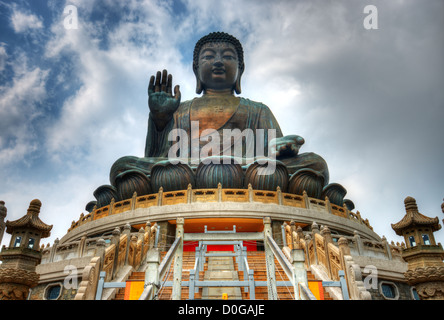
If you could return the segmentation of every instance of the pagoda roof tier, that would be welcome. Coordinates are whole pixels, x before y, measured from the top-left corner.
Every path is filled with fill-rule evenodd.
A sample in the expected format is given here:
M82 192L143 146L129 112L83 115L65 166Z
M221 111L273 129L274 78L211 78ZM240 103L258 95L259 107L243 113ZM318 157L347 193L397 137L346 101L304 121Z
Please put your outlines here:
M36 199L31 201L26 215L19 219L14 221L6 221L6 228L7 226L6 232L10 234L16 229L21 228L31 228L36 229L42 232L42 237L44 238L50 236L50 232L54 226L45 224L39 217L40 209L42 204L40 200Z
M397 235L402 235L402 231L406 229L414 226L431 227L433 231L437 231L441 229L441 224L440 226L438 217L432 218L426 216L420 213L419 213L415 198L408 197L404 200L406 211L406 215L397 223L391 225L393 230L395 231Z

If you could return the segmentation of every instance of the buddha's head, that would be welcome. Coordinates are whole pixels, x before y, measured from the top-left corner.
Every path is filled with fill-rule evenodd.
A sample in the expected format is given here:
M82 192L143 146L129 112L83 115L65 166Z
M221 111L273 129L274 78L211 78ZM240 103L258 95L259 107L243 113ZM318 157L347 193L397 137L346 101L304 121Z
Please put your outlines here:
M207 89L220 90L229 90L234 91L239 95L241 92L241 79L244 69L244 62L243 49L241 43L235 37L223 32L213 32L201 38L196 44L193 57L193 70L195 74L197 82L196 91L199 94Z

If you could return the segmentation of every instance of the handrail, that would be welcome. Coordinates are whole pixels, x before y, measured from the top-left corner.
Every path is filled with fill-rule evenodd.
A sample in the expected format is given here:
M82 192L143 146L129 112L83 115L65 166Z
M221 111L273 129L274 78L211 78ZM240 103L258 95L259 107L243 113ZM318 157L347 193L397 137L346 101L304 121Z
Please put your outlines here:
M179 246L180 240L181 240L181 236L177 236L175 240L159 266L159 279L162 279L170 265L173 259L173 257Z
M195 292L198 292L198 287L244 287L245 292L250 292L250 299L255 300L255 291L254 270L250 269L246 254L246 249L241 242L235 241L199 241L199 245L196 250L194 269L189 270L189 281L182 281L181 286L189 285L189 300L193 300ZM236 280L222 281L217 280L215 281L208 280L200 281L199 278L199 271L203 269L203 263L206 256L235 256L240 270L244 271L244 281L234 281ZM235 246L236 253L230 253L210 254L206 253L206 242L211 243L216 243L231 244Z
M157 270L158 274L158 279L162 279L163 278L171 263L173 259L174 255L178 248L180 243L181 237L182 236L178 236L175 240L159 266ZM139 300L149 300L152 295L153 286L159 284L155 283L150 283L149 285L145 284L145 288L140 297Z
M274 240L270 235L267 235L266 239L274 255L275 256L282 267L287 276L295 287L297 285L294 281L293 272L293 267L289 262L282 252L282 251L278 246Z

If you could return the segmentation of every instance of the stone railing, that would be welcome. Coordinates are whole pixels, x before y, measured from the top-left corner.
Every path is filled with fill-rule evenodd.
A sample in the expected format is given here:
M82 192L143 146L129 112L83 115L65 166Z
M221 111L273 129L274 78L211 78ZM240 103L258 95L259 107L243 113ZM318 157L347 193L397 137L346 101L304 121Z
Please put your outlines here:
M344 270L351 299L371 299L370 294L365 288L363 283L361 269L353 260L353 256L363 256L385 260L402 260L401 255L402 248L393 244L389 244L384 236L381 241L374 241L361 238L359 234L355 232L354 236L342 236L332 234L329 228L325 226L320 230L318 225L314 222L311 227L311 232L303 232L301 227L295 227L295 222L291 220L290 224L284 223L285 239L286 245L291 249L302 249L305 254L305 265L307 269L311 266L321 266L329 278L336 281L339 279L338 270Z
M77 258L88 257L101 257L101 267L103 271L107 271L107 277L112 277L124 265L130 265L137 269L149 248L154 245L157 228L157 223L152 226L150 222L147 222L145 228L141 228L138 233L130 233L131 227L128 223L121 232L120 228L116 228L111 235L92 238L87 238L86 234L78 241L74 241L62 244L56 239L51 247L42 248L42 259L41 264L46 264L59 261Z
M82 275L82 280L74 300L93 300L94 298L100 271L106 271L106 276L105 281L109 282L115 279L118 272L125 266L130 266L136 270L140 267L146 256L149 249L154 247L155 242L155 238L157 231L157 226L155 223L152 227L150 222L146 222L146 229L142 228L135 234L129 232L130 226L126 225L122 234L119 228L114 229L109 246L105 246L105 239L100 239L96 242L99 248L90 263L90 267L86 267Z
M301 195L286 193L281 192L279 186L276 191L253 190L250 184L248 189L223 189L219 183L218 189L192 189L190 184L187 190L164 192L162 187L158 193L141 196L137 196L136 192L131 199L115 202L113 198L109 205L99 208L94 208L92 212L86 215L82 213L78 221L73 221L71 226L68 230L68 232L83 224L109 216L114 215L133 210L155 206L160 206L192 203L199 202L255 202L295 207L315 210L331 214L345 218L366 226L372 230L368 220L362 218L359 212L353 213L344 205L343 207L330 203L328 196L323 200L308 197L306 192Z

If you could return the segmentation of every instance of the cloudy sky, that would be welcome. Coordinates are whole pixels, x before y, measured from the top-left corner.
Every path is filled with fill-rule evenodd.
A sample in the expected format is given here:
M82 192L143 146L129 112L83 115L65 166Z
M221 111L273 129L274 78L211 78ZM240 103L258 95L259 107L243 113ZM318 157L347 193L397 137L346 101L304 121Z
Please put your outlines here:
M196 40L212 31L225 31L237 37L244 45L246 69L242 81L242 96L267 104L278 120L285 135L298 134L307 140L300 152L314 152L322 156L329 165L331 182L341 183L348 191L346 198L351 199L364 218L368 218L375 231L389 240L402 241L389 226L404 217L404 197L415 196L421 213L433 217L444 218L440 207L444 197L444 124L444 2L440 0L411 0L303 1L183 0L171 1L133 0L9 1L0 1L0 199L5 201L8 212L7 220L16 220L25 214L30 201L38 197L43 204L40 216L44 222L54 225L51 238L42 240L45 244L63 236L73 220L77 220L98 186L109 183L109 170L114 161L125 155L143 156L148 119L147 90L149 76L165 68L174 75L174 84L180 84L183 101L195 97L195 80L192 71L192 52ZM78 20L77 30L66 9L71 4L77 9ZM377 9L377 18L370 20L364 10L368 4ZM444 243L444 229L436 234L438 241ZM364 21L368 22L377 29L366 29ZM2 243L7 244L10 238L6 234Z

